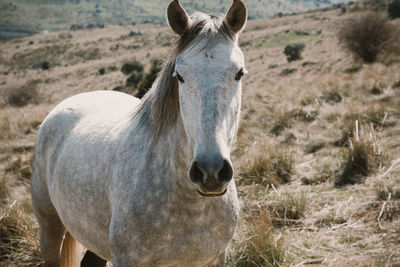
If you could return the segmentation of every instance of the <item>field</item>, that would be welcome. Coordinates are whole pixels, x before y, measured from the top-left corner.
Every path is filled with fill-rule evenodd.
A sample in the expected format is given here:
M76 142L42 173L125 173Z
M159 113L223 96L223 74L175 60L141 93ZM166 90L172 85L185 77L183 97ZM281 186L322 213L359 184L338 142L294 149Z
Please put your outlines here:
M240 221L237 232L230 247L229 266L301 266L310 264L318 266L400 266L400 53L380 56L374 64L364 64L342 48L337 36L340 26L349 18L360 15L365 11L344 12L340 8L277 18L250 21L240 39L240 45L245 55L249 74L244 78L241 123L232 157L234 165L241 207ZM107 26L103 29L85 29L74 31L60 31L1 42L0 61L0 266L36 266L40 264L38 235L39 229L32 212L29 190L33 144L40 123L54 106L66 97L82 92L97 90L111 90L119 86L125 91L136 92L124 88L127 77L120 70L124 63L136 60L144 64L145 72L149 71L153 59L165 57L174 36L166 26L147 24L124 26ZM301 60L288 62L283 52L285 45L297 42L305 43ZM49 69L43 69L43 61L49 62ZM400 26L398 19L391 22ZM12 98L16 91L18 98Z

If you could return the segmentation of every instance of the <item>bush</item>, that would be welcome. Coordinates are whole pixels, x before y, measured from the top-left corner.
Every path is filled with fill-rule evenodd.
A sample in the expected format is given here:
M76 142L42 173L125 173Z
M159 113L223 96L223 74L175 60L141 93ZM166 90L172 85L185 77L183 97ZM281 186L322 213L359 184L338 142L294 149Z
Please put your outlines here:
M151 63L151 67L148 73L146 73L142 80L138 85L139 91L136 95L136 97L141 98L145 95L145 93L149 90L156 79L159 72L161 71L162 67L162 60L160 59L153 59Z
M37 84L41 82L41 80L29 80L27 83L19 87L12 87L8 88L3 92L4 100L5 104L7 104L11 106L21 107L31 103L35 104L39 103L41 99L41 95L38 89L37 88Z
M123 65L121 69L122 72L126 75L128 75L135 71L138 72L143 72L144 68L144 67L140 62L136 61L131 61L133 62L128 62L124 64Z
M366 63L372 63L376 61L379 54L383 53L394 41L395 34L396 30L395 26L391 24L386 16L375 12L370 12L357 18L350 19L345 22L340 29L338 35L339 39L343 46L355 56L361 58Z
M392 19L399 18L400 16L400 0L392 0L388 7L388 13L390 18Z
M133 71L130 75L126 81L126 86L128 87L132 87L136 88L140 81L142 80L143 76L143 72Z
M305 44L303 43L294 43L292 44L288 44L284 49L284 54L286 55L288 62L289 62L302 59L301 54L301 53L305 47Z

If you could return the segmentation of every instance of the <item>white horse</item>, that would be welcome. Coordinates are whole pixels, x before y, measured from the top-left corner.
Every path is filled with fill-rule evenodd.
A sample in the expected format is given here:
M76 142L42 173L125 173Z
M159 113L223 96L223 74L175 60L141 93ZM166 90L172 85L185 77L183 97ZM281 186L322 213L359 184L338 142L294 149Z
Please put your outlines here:
M238 203L230 155L231 146L237 133L241 101L241 76L246 73L243 55L237 44L238 34L244 27L247 19L247 10L242 0L235 0L226 15L208 15L198 12L189 17L177 0L168 5L167 14L169 25L178 36L176 43L158 78L142 101L126 94L108 91L99 91L80 94L67 99L58 105L46 118L39 130L34 151L34 167L31 190L34 210L39 222L41 250L46 266L59 266L63 259L70 260L74 255L59 256L62 242L64 252L76 240L99 257L112 263L114 267L139 266L223 266L225 259L226 249L234 233L238 218Z

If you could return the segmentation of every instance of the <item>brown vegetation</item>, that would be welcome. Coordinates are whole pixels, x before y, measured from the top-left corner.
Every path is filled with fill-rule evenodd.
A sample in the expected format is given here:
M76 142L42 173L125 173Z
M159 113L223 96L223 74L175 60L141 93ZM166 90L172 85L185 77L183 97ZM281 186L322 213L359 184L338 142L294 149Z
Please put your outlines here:
M375 12L368 12L370 13L363 14L356 18L351 18L342 25L339 33L339 37L345 48L349 50L354 56L361 58L364 62L369 63L375 62L380 54L387 52L387 49L396 41L399 32L397 28L391 24L386 15Z

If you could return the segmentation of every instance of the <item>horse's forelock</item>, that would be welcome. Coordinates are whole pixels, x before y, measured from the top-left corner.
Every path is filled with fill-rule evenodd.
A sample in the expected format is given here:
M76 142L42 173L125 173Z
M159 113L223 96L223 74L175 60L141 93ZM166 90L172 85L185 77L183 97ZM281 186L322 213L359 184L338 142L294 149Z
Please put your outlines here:
M148 93L144 97L139 107L134 116L139 118L139 123L142 125L150 124L149 125L153 132L150 138L151 145L154 146L157 142L160 136L164 133L168 126L174 125L178 116L179 110L178 79L172 75L174 74L176 57L196 41L207 37L211 41L217 35L222 35L224 38L233 40L233 36L224 24L224 14L209 15L197 12L191 16L192 24L186 32L177 38L173 47L160 72L156 81Z

